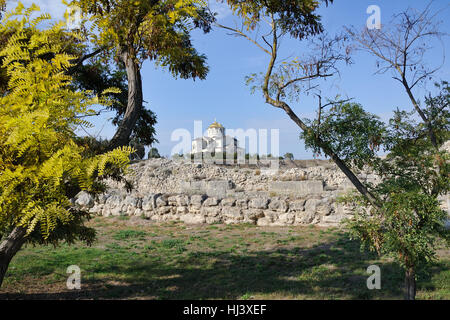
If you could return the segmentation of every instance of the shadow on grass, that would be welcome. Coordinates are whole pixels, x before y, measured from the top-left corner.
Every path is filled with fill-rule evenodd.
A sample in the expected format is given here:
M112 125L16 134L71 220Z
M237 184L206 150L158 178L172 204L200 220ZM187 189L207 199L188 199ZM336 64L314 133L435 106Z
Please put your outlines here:
M241 253L233 253L229 251L199 252L188 251L172 260L168 259L151 259L143 256L115 266L113 260L91 266L88 272L92 276L88 279L82 279L82 290L53 293L13 294L0 294L0 299L137 299L141 298L162 299L243 299L256 295L270 299L294 298L299 299L402 299L403 271L393 263L377 263L381 269L381 290L367 290L366 281L369 276L366 272L367 267L376 261L376 256L360 252L358 242L348 240L341 235L338 239L308 248L282 248L273 250ZM108 275L105 277L96 276L100 274Z

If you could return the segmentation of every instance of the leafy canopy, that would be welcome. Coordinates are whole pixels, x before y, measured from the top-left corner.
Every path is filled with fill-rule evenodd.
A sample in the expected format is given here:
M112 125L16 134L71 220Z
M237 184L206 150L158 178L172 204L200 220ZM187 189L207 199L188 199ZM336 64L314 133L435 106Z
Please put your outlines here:
M379 253L392 256L399 264L408 269L423 270L425 266L436 259L436 247L442 241L448 245L450 244L450 231L445 228L445 222L448 216L446 211L441 208L439 197L447 194L450 190L450 153L441 146L450 138L450 113L448 107L450 100L450 88L446 81L439 85L440 93L436 96L426 97L424 110L430 118L440 148L436 149L428 134L428 125L423 122L418 122L415 112L401 111L397 109L388 124L383 125L372 115L360 109L356 120L353 113L347 113L327 119L324 123L329 130L324 136L339 136L344 146L349 146L345 141L355 140L351 147L337 148L342 153L356 158L356 163L367 165L381 180L370 187L370 191L380 199L380 208L372 208L363 196L353 194L343 198L343 202L352 202L358 205L354 219L347 221L353 237L361 239L364 246ZM369 155L373 141L388 154L384 157L376 157L376 154ZM347 121L352 123L351 127L347 126ZM327 126L331 122L336 126Z
M321 23L321 17L315 12L321 3L329 4L334 0L296 0L292 1L276 0L256 0L252 1L238 0L227 0L234 13L238 15L244 19L244 23L248 31L255 29L260 21L264 19L264 16L273 16L274 20L283 32L288 33L294 38L303 39L311 35L316 35L323 32L323 27Z
M56 23L48 28L39 28L40 22L50 19L49 15L41 15L36 18L31 18L32 13L39 8L34 5L26 10L20 2L12 12L7 13L0 26L0 33L8 32L12 34L4 48L0 52L3 67L8 71L8 91L0 99L0 235L18 226L26 229L30 240L46 243L64 239L70 242L78 238L90 242L93 238L93 231L83 226L83 218L86 214L75 209L70 201L81 189L95 194L106 189L101 180L110 177L120 180L129 162L130 148L117 149L105 154L87 158L84 148L76 144L74 131L77 126L86 126L90 124L78 116L90 115L92 105L112 103L109 99L92 97L89 93L71 90L71 77L64 72L70 67L74 57L64 52L64 43L61 36L65 32L63 22ZM106 93L116 91L110 88Z
M94 22L94 27L98 29L98 34L94 33L93 41L97 46L107 48L119 55L124 51L128 52L137 61L141 63L147 59L155 60L158 65L168 68L173 75L183 78L197 78L204 79L208 71L206 64L206 57L198 53L191 43L190 32L195 28L201 28L205 32L209 32L211 22L215 19L207 12L205 2L201 0L137 0L133 1L123 0L72 0L69 5L77 6L86 14L87 18Z

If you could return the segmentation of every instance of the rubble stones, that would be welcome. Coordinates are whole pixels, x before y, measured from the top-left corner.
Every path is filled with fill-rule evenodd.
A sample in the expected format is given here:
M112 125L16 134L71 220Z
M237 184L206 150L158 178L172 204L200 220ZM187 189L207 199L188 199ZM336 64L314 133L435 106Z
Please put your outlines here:
M348 179L333 164L319 165L301 168L282 169L275 175L255 174L255 169L241 168L234 166L217 166L210 164L199 165L164 159L152 159L135 163L130 166L132 174L126 177L133 184L133 190L128 194L123 184L108 180L108 191L94 198L88 192L80 192L72 201L77 208L105 216L133 215L142 216L153 221L167 221L178 220L188 224L215 223L233 224L238 223L251 223L260 226L281 226L314 224L323 225L337 225L344 219L353 216L355 208L336 203L336 197L353 188ZM367 172L362 172L358 175L364 182L368 181L374 183L378 181L377 176Z

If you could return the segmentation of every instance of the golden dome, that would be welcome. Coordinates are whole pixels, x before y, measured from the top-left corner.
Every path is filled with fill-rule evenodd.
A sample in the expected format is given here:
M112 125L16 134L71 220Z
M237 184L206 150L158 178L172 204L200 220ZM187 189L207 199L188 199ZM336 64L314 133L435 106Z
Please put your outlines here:
M221 124L216 121L210 125L209 128L224 128Z

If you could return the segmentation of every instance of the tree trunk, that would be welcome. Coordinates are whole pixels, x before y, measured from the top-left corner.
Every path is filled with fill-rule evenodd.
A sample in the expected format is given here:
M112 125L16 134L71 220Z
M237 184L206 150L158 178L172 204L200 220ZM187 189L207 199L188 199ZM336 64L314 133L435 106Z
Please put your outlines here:
M439 148L433 127L430 121L419 106L419 105L412 92L405 78L403 78L403 82L402 82L411 101L414 107L420 116L427 127L430 140L434 147L437 149Z
M3 280L11 260L20 249L24 243L26 239L26 229L19 227L15 227L5 240L0 243L0 287L1 287Z
M277 26L272 16L272 31L273 41L272 46L271 59L266 73L262 90L267 103L273 106L284 110L289 117L296 123L299 128L305 132L310 132L312 129L307 126L294 112L286 102L279 100L279 95L275 100L270 96L269 89L269 85L272 73L277 59L278 43ZM319 137L315 135L315 139L317 144L324 152L328 156L332 159L332 160L347 177L361 194L376 208L381 208L378 200L359 179L342 159L322 141Z
M405 300L415 300L416 292L416 286L415 271L413 267L409 267L406 271L405 276Z
M130 141L130 137L143 108L143 101L142 80L140 71L140 67L128 50L123 50L119 57L125 65L128 82L128 101L126 110L122 120L114 136L110 142L110 149L128 145Z
M338 167L347 177L352 183L355 187L374 207L379 208L380 205L375 197L360 180L338 155L334 151L327 147L323 141L318 137L314 137L317 144L324 152L328 156L332 159L332 160ZM285 102L282 107L290 118L297 124L299 128L306 132L311 129L298 117Z

